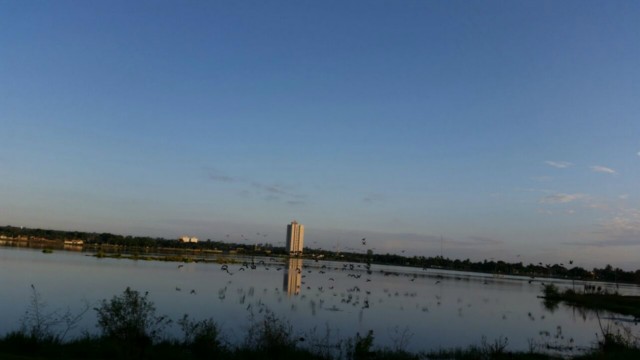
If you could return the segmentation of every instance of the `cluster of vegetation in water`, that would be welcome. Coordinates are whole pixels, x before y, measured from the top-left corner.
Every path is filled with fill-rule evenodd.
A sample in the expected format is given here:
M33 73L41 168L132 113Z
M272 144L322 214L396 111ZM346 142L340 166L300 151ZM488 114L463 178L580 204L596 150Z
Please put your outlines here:
M636 319L640 321L640 296L623 296L615 292L609 292L608 290L596 285L585 285L581 287L581 291L569 288L562 291L553 284L547 284L543 286L543 296L546 306L552 308L559 302L564 302L570 305L591 310L604 310L620 314L632 316Z
M164 330L173 321L166 316L158 315L154 305L147 295L128 288L123 293L108 300L103 300L93 309L97 315L99 334L85 333L81 336L70 340L66 339L67 334L76 327L81 317L90 309L88 305L76 315L68 312L47 312L40 296L34 288L30 306L24 316L19 330L7 334L0 338L0 358L5 359L246 359L428 359L567 359L539 352L533 346L529 351L515 352L507 350L508 339L503 337L490 342L483 338L479 345L461 349L442 350L412 353L405 350L411 336L406 332L400 333L391 347L379 348L374 346L375 335L372 331L344 339L335 339L328 329L324 335L311 334L297 335L288 322L267 309L252 315L243 340L239 345L232 345L214 319L194 320L185 315L176 321L183 335L180 339L166 337ZM575 359L639 359L640 351L637 341L632 335L613 331L603 328L602 338L591 352L573 357Z

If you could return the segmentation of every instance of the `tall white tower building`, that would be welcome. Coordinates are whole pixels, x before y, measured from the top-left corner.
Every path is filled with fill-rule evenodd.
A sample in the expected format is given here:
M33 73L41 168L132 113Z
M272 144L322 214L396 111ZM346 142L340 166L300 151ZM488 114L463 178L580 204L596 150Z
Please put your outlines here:
M290 255L297 255L302 254L303 250L304 232L304 227L302 224L298 224L295 220L287 226L287 230L286 247Z

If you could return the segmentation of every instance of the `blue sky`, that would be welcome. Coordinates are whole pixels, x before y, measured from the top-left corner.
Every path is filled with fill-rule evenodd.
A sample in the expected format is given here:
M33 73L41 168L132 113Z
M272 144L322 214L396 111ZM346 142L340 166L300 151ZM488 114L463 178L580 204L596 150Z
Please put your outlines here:
M362 250L358 240L365 236L374 251L438 256L442 244L446 256L531 262L574 262L588 266L610 263L625 268L640 268L640 3L633 1L352 1L216 1L109 1L0 1L0 224L171 237L189 233L204 238L283 244L286 223L296 218L305 225L307 246Z

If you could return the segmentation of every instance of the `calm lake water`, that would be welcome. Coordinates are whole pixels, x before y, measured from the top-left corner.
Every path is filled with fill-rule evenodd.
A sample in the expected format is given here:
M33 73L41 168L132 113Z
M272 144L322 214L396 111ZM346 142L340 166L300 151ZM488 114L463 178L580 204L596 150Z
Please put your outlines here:
M221 325L230 342L241 342L249 324L250 313L258 315L266 308L290 322L295 333L309 337L314 328L318 337L323 336L328 328L335 339L349 337L373 330L376 346L392 346L400 341L402 333L410 334L407 350L416 351L477 345L484 335L490 343L501 337L508 337L508 349L527 350L531 342L584 349L593 345L600 330L596 314L582 311L561 304L554 310L547 309L539 298L541 286L539 282L529 283L528 278L512 277L497 277L481 274L372 265L372 274L367 274L363 264L264 258L254 258L255 269L238 264L228 265L228 271L223 271L218 263L179 263L98 258L81 253L59 251L47 255L38 250L0 247L0 334L17 329L32 296L31 283L46 302L48 311L60 309L78 311L86 300L94 307L102 299L108 299L123 292L126 287L148 293L159 314L165 314L176 320L187 314L194 319L213 318ZM638 333L638 325L621 316L600 313L603 323L620 323ZM88 311L75 334L85 330L97 334L95 311ZM621 285L617 288L620 293L640 295L638 286ZM554 280L561 288L574 286L571 281ZM176 327L167 330L178 338L179 332ZM616 284L604 284L611 289L616 289ZM582 283L576 282L576 289L582 289Z

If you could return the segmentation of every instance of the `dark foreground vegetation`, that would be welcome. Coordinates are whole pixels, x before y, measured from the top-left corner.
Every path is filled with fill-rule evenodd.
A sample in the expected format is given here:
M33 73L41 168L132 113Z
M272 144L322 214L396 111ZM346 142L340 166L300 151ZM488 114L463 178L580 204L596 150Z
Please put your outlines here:
M491 342L483 338L479 345L463 349L444 350L410 353L405 350L409 337L401 335L391 348L375 348L374 343L375 338L372 331L345 339L333 339L328 329L325 335L296 335L287 321L280 318L267 309L263 309L256 315L252 316L243 341L236 346L228 342L214 319L192 320L187 315L176 321L183 335L180 339L167 338L163 331L173 320L157 314L153 303L147 295L128 288L123 293L108 300L102 300L94 310L97 314L99 334L88 333L71 340L65 339L68 332L74 328L83 314L89 310L89 306L77 314L44 311L44 304L34 288L30 305L23 318L20 329L0 337L0 359L14 360L49 359L352 359L567 359L536 351L546 347L542 343L526 352L512 352L507 350L508 338L500 338ZM640 359L640 348L632 334L604 328L597 345L590 353L572 357L576 359Z
M173 239L118 235L107 233L98 233L36 229L11 226L1 226L0 231L0 240L21 246L41 247L45 249L63 249L65 242L82 245L70 245L77 250L91 251L108 256L123 254L133 254L134 259L189 261L197 261L199 255L216 254L240 254L254 256L287 256L284 247L264 242L251 243L251 239L243 238L243 243L238 243L208 239L195 243L182 243ZM363 249L337 252L320 249L305 248L304 257L318 259L377 264L433 268L453 270L538 277L553 277L577 280L640 284L640 269L635 271L626 271L608 265L604 268L584 269L568 259L566 263L556 264L532 263L528 264L489 260L474 262L470 260L451 259L440 256L427 257L421 256L408 257L396 254L378 254L368 250L363 240ZM162 253L170 255L161 258L145 254L157 254Z

